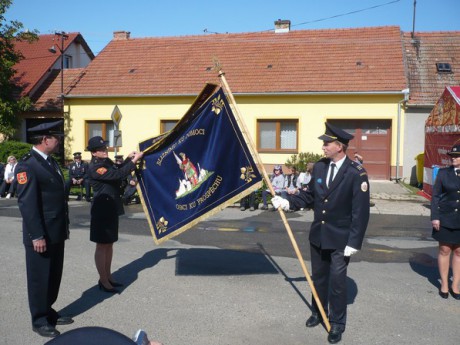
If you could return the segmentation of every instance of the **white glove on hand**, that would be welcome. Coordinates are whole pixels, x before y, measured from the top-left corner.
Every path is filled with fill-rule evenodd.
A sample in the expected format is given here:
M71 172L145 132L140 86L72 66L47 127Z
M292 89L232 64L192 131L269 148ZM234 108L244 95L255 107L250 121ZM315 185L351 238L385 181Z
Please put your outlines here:
M289 202L289 201L279 196L276 196L271 199L272 204L275 209L278 209L280 206L284 211L288 211L290 207Z
M348 246L346 246L344 250L344 256L347 257L348 257L358 252L359 250L353 248Z

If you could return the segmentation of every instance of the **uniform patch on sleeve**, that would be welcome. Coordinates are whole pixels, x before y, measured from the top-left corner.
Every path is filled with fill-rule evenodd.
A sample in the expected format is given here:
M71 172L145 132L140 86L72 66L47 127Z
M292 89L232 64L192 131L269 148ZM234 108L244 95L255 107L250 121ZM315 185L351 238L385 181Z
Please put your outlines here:
M107 168L103 167L99 168L95 171L99 174L102 175L106 173L107 172Z
M368 186L367 182L362 182L361 186L361 190L364 192L367 192L368 188Z
M27 177L27 173L25 172L21 172L19 173L18 173L16 177L19 184L26 184L28 180Z

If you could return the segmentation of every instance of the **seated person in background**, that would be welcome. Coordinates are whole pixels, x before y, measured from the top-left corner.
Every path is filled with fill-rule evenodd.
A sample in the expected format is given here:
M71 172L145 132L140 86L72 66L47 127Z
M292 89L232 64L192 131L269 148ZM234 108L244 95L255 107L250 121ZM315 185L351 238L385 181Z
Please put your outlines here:
M297 172L297 170L293 165L290 169L291 173L285 176L284 187L281 193L281 197L286 199L289 194L298 194L301 187L300 182L298 178L299 176Z
M11 198L10 197L15 195L16 191L16 187L17 183L14 177L14 172L17 165L17 159L13 156L9 156L7 159L7 164L4 169L3 180L1 184L0 191L0 198L6 193L7 193L6 198L7 199Z
M308 187L308 183L310 182L311 178L311 174L313 169L314 163L310 162L308 163L307 164L306 171L299 174L298 181L302 190L306 190Z
M88 163L81 160L81 152L73 152L74 160L68 167L69 171L69 178L66 182L66 186L67 198L69 197L71 186L79 186L79 192L78 196L76 200L78 201L82 199L82 188L85 187L85 199L87 202L91 202L90 188L90 184L88 178L87 179Z
M5 164L2 162L0 162L0 186L3 182L4 178Z
M273 172L273 173L270 178L270 180L276 195L280 195L284 187L284 176L282 172L282 166L280 165L275 165ZM271 190L267 189L262 191L262 195L263 203L262 210L268 210L267 197L268 193L269 195Z
M249 211L254 211L255 209L255 202L256 194L254 191L240 200L240 210L243 211L248 208L251 210Z

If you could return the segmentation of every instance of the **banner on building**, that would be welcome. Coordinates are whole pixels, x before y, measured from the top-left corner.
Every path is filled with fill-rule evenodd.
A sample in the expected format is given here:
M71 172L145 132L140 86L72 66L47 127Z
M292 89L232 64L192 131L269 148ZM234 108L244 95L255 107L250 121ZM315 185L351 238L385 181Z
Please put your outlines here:
M222 89L212 84L207 84L191 107L174 128L169 132L141 142L138 147L144 152L143 164L137 173L140 193L143 200L144 210L148 219L154 240L158 244L179 234L190 228L202 220L222 210L261 186L262 178L247 143Z

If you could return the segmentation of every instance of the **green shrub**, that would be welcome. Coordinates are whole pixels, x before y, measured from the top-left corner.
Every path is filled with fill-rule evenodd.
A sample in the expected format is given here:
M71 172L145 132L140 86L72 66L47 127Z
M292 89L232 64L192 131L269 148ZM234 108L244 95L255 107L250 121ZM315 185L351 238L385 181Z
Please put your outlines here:
M12 140L8 140L1 143L0 144L0 161L4 163L6 163L7 157L11 155L15 156L19 161L25 154L27 154L30 150L32 146L33 145L22 142Z
M289 158L288 158L285 164L288 168L294 167L296 168L298 172L305 172L306 170L307 164L311 162L314 163L318 161L323 157L321 154L317 154L309 152L301 152L298 154L293 155Z

